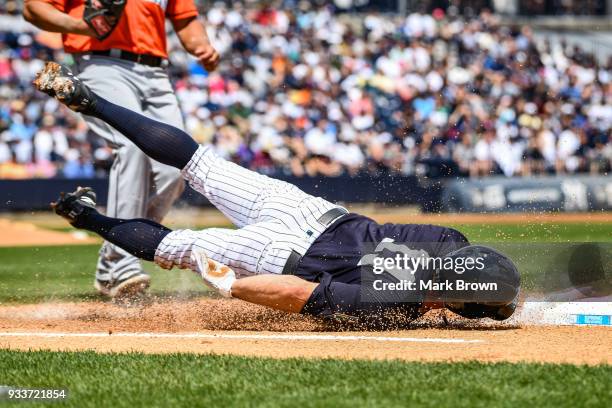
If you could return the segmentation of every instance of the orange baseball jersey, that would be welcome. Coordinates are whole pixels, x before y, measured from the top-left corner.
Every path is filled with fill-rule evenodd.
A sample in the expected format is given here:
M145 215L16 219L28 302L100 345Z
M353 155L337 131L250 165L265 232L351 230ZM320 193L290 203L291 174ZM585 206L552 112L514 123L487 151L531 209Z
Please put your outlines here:
M179 20L199 15L192 0L128 0L120 20L112 34L103 41L99 41L92 37L74 34L62 34L64 48L66 52L73 53L114 49L120 49L140 54L147 54L167 58L165 23L166 16L171 20ZM66 13L75 18L82 18L85 5L85 0L43 0L51 4L59 10Z

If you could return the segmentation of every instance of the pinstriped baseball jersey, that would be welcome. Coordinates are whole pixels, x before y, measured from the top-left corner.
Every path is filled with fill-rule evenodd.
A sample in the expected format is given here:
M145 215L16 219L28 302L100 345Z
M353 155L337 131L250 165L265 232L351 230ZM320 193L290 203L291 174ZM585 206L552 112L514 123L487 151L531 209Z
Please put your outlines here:
M295 186L243 168L216 155L211 146L200 146L188 164L182 171L183 176L195 190L202 194L231 220L239 229L212 228L199 231L177 230L166 236L157 248L155 260L161 267L169 269L173 266L195 269L196 265L191 256L196 247L203 249L210 258L229 266L240 276L265 273L280 274L292 250L303 256L310 246L327 227L317 220L326 212L338 206L323 199L306 194Z

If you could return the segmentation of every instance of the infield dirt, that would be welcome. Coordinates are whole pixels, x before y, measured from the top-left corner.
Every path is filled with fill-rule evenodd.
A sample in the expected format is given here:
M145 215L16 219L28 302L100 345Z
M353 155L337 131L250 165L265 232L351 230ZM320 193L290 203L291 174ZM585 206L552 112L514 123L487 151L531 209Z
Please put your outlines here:
M30 246L89 244L100 241L81 232L71 232L54 231L42 228L30 222L10 220L6 218L0 218L0 247Z
M429 314L411 324L408 329L379 332L341 331L323 322L302 316L289 315L233 300L204 299L203 300L165 300L130 306L99 302L69 303L54 303L6 306L0 307L0 348L27 350L34 349L63 350L95 350L101 352L119 352L136 351L148 353L167 353L182 352L228 354L285 358L294 357L360 359L396 359L414 361L455 361L476 360L485 362L518 361L582 364L612 363L612 328L564 326L556 327L515 326L467 321L449 316L446 324L440 314ZM364 339L346 340L323 340L296 338L243 338L249 335L267 335L283 332L287 335L316 335L323 331L328 335L348 336L399 337L417 339L413 342L378 341ZM2 336L6 332L39 333L80 333L85 337ZM172 338L143 336L122 338L119 333L174 333L180 335ZM478 342L440 343L426 341L430 339L478 340ZM199 333L210 336L205 338L180 337L181 333ZM89 336L85 333L107 333L102 336ZM217 337L231 332L233 338Z
M338 328L303 316L289 315L233 300L203 299L193 300L151 299L147 302L129 306L105 302L51 303L0 306L0 348L66 350L95 350L101 352L139 351L149 353L163 353L182 352L232 354L250 356L362 359L396 359L416 361L453 361L476 360L487 362L506 361L520 361L585 364L612 363L612 329L603 327L547 326L515 326L462 320L448 313L447 324L441 314L433 312L414 322L407 329L379 332L347 330L337 333ZM582 222L612 223L611 213L583 214L504 214L500 215L468 214L421 215L401 209L379 209L375 207L365 207L357 211L368 215L380 222L413 222L442 224L499 223L531 223ZM91 238L81 239L67 232L49 231L44 228L66 227L64 221L49 214L26 214L11 217L11 221L0 219L0 246L33 245L37 246L97 242ZM371 340L337 340L246 338L239 336L278 333L293 335L315 335L321 333L344 336L378 336L423 339L448 339L479 340L479 342L451 343L417 342L382 342ZM189 225L196 220L204 220L214 226L227 225L227 220L217 212L208 210L192 213L181 209L169 218L170 225ZM94 336L74 337L2 336L6 332L39 333L107 333L104 337ZM123 338L119 333L207 333L207 338L174 337L170 338L145 336ZM239 337L214 337L229 332Z

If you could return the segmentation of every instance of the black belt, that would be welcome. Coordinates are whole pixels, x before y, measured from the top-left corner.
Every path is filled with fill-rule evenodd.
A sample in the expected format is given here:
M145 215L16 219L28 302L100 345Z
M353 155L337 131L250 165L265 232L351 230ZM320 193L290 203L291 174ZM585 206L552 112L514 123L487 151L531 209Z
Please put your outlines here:
M348 214L348 211L343 208L336 207L328 211L318 218L317 221L322 224L327 228L336 220L344 215ZM302 257L297 251L293 250L289 256L283 269L282 274L287 275L294 275L301 260Z
M163 58L147 54L138 54L123 50L117 49L106 50L94 51L83 53L84 55L91 54L89 55L104 56L125 60L149 66L154 67L160 67L165 64L166 60Z
M317 221L322 224L323 224L327 227L332 224L335 220L344 215L348 214L347 210L343 208L336 207L328 211L319 217Z
M300 262L302 257L299 253L294 250L292 250L287 260L282 272L283 275L294 275Z

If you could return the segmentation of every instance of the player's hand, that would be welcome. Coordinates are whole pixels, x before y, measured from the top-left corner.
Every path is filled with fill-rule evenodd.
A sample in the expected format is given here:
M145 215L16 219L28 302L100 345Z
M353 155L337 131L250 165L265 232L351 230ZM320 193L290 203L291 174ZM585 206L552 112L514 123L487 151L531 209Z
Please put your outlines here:
M205 44L196 48L194 52L194 56L198 59L199 63L209 72L215 70L219 63L220 57L217 51L209 44Z

